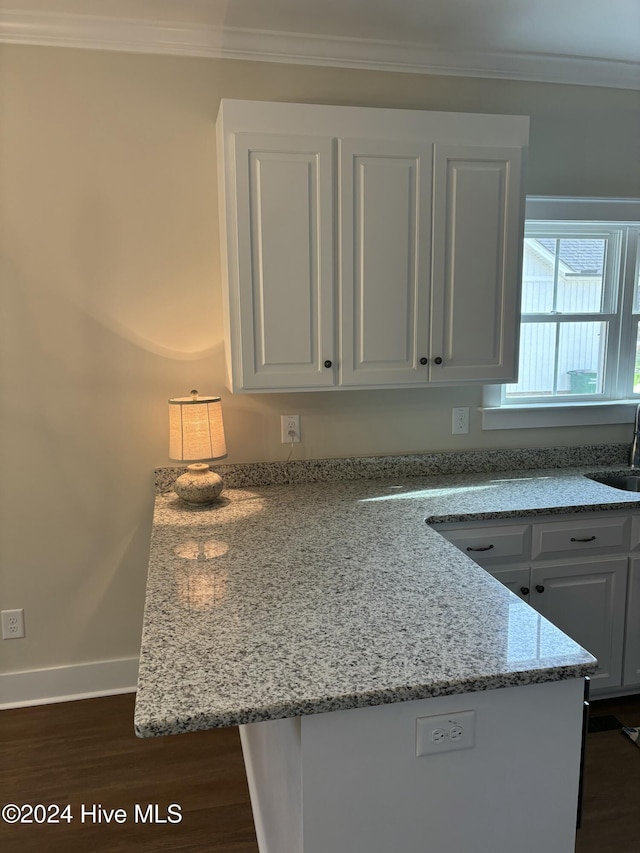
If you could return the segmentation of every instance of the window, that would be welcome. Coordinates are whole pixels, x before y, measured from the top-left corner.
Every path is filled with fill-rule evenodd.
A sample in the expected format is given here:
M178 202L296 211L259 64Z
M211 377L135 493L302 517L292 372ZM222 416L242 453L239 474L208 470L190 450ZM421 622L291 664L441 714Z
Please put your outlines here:
M623 422L631 418L630 406L640 401L640 202L610 200L528 199L524 239L519 363L518 381L502 386L489 386L484 391L483 428Z

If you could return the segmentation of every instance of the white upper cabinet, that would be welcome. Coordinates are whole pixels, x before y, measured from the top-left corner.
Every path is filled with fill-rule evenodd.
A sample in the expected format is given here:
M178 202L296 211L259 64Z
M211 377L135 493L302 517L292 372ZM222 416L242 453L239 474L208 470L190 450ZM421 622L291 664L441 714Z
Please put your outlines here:
M431 374L432 379L449 383L473 380L503 382L516 378L522 233L520 216L522 156L520 148L483 147L476 145L455 146L435 145L434 187L432 309L432 353L443 358L439 369Z
M428 379L428 370L423 366L418 374L419 359L429 354L429 294L427 285L430 278L431 184L433 145L399 140L340 140L340 274L341 333L340 374L341 384L347 386L407 384Z
M234 101L223 101L218 118L221 243L229 388L243 392L340 388L388 388L476 382L502 382L515 378L523 211L521 177L523 152L528 138L528 118Z
M334 296L334 243L332 143L328 138L280 136L239 132L235 137L235 184L230 198L235 202L236 227L232 229L230 280L236 283L229 295L235 326L235 344L232 354L237 381L243 390L268 390L276 388L325 387L334 385L333 371L323 367L325 359L333 360L335 351Z

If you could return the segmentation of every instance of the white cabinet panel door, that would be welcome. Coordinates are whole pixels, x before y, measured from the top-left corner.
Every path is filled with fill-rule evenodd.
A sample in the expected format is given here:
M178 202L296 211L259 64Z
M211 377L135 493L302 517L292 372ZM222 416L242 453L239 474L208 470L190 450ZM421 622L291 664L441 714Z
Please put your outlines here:
M433 357L443 360L431 368L431 381L452 382L470 380L507 381L515 378L518 337L519 287L521 257L521 217L520 213L521 149L446 145L436 144L434 163L434 214L431 348Z
M573 562L539 565L531 569L531 589L529 601L538 611L598 659L598 671L592 679L593 688L614 688L620 686L622 679L622 661L627 573L627 556L619 556Z
M341 276L342 303L341 308L342 351L340 370L341 384L347 386L380 385L425 382L428 378L428 328L430 265L432 145L400 140L364 140L342 139L340 144Z
M333 179L331 139L238 133L235 137L235 164L236 172L238 293L241 351L234 356L241 359L241 367L237 372L244 390L267 388L328 387L334 385L334 369L323 366L325 361L335 362L334 299Z
M487 571L495 578L526 602L530 602L530 570L528 566L527 567L509 568L488 568Z
M640 557L635 556L630 558L629 577L626 617L626 627L624 657L623 683L625 687L640 685Z

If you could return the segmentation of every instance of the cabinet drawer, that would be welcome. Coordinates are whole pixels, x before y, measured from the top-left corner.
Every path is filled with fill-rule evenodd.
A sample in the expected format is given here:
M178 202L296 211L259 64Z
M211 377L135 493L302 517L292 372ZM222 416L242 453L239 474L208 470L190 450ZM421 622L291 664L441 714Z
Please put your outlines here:
M511 525L495 527L487 526L472 528L441 530L442 535L463 552L481 565L489 564L502 559L527 559L529 545L530 525Z
M532 559L546 558L550 556L569 556L573 554L596 554L604 552L619 552L628 550L629 534L629 521L627 517L599 517L567 521L542 523L533 525L532 538Z

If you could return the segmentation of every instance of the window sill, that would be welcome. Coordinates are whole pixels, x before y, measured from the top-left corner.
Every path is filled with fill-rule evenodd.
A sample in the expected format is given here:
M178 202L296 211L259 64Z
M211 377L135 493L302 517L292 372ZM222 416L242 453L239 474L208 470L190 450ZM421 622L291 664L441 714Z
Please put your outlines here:
M616 401L568 403L517 405L497 407L489 406L482 408L482 430L536 428L549 427L617 424L633 422L638 400L621 400Z

